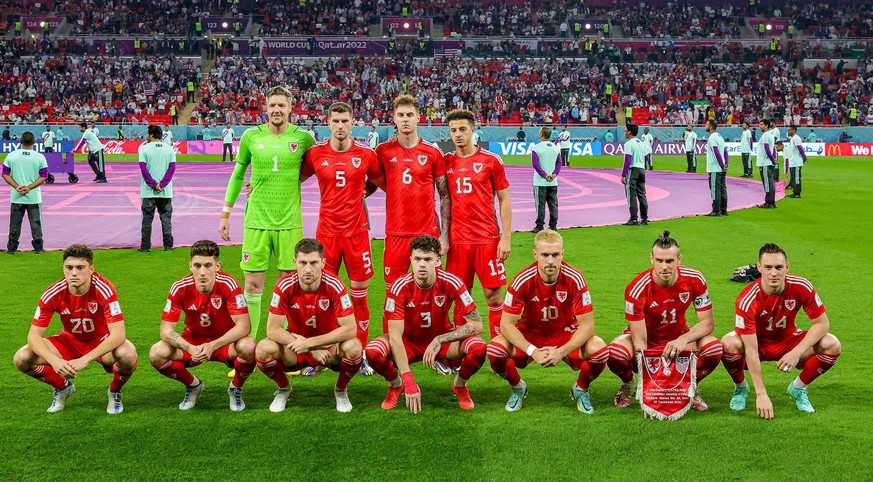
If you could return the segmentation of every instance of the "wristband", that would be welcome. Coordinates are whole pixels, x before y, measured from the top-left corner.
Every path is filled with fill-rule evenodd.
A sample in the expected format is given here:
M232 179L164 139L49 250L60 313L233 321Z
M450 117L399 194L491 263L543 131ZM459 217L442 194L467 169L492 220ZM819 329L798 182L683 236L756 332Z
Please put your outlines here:
M230 206L225 205L225 206L222 207L222 212L225 213L231 213L233 208Z
M533 354L538 348L532 344L531 343L527 349L526 348L526 353L528 356L532 356Z
M401 376L403 382L404 394L414 394L419 393L419 389L417 385L411 372L405 372Z

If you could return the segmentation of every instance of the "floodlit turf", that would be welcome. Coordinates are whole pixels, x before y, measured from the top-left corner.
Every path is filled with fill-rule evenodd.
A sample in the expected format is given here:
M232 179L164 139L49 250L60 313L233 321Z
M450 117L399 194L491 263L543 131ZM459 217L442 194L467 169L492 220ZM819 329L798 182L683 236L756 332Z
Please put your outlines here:
M61 414L46 414L52 390L13 369L12 355L23 343L41 290L62 276L60 253L1 255L3 305L0 329L0 371L5 399L0 406L0 434L6 454L0 479L131 480L223 479L230 480L320 479L507 480L695 480L817 478L868 480L871 456L869 378L861 359L873 349L868 333L870 289L866 280L873 262L869 238L873 225L868 211L873 195L873 161L861 158L811 158L804 170L804 198L780 200L778 210L744 210L725 218L700 217L659 222L643 227L621 226L565 230L566 260L586 274L595 307L596 332L608 341L623 329L623 288L639 272L647 268L650 243L666 228L682 243L683 263L701 270L708 278L716 316L715 335L721 336L732 328L734 301L742 286L727 280L735 267L754 261L761 243L776 242L788 251L792 272L811 279L828 308L832 332L841 339L845 350L836 367L811 385L810 398L818 413L809 415L798 412L784 390L797 373L783 374L767 363L764 373L777 418L766 422L755 415L755 394L749 395L749 409L739 414L727 408L733 384L721 366L700 387L711 408L708 413L691 412L678 422L644 421L637 408L618 410L611 405L619 380L607 370L591 387L594 416L579 414L568 394L576 375L564 364L552 369L530 368L521 371L530 389L523 411L509 414L503 408L510 390L486 366L469 382L476 410L462 412L450 395L450 380L416 364L413 370L422 390L423 412L413 417L402 405L388 413L379 408L386 386L378 376L354 379L349 387L353 413L337 414L331 391L336 375L328 371L314 378L292 378L295 394L282 415L267 411L275 384L256 372L243 389L247 410L237 414L228 411L226 368L214 363L193 370L208 386L194 410L179 412L182 385L159 375L147 362L148 347L157 340L160 313L171 282L186 274L187 251L138 253L133 250L97 251L94 265L118 287L129 339L137 346L141 364L124 391L125 411L116 417L104 414L109 377L94 363L75 380L78 390ZM507 271L513 274L531 262L532 234L515 233ZM384 296L380 275L370 289L373 337L381 326L378 315ZM223 249L224 269L241 278L238 246ZM684 158L655 158L659 168L683 171ZM589 167L618 167L619 158L584 158ZM382 242L373 242L374 264L381 265ZM526 163L525 157L505 158L508 163ZM480 307L484 306L480 288L473 290ZM731 175L739 173L738 161L732 162ZM798 325L809 327L802 314Z

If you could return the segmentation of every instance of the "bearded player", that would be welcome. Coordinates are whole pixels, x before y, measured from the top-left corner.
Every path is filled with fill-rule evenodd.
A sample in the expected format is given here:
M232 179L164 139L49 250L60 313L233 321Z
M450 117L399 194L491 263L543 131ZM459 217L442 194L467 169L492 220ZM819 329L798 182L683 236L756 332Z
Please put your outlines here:
M478 336L484 328L472 298L463 283L458 277L439 269L441 244L430 234L414 238L410 245L410 260L414 270L394 282L386 296L385 313L389 333L376 338L367 346L367 356L373 369L389 382L388 393L381 406L384 411L396 407L401 392L405 393L406 405L413 414L421 411L421 393L409 368L412 363L423 361L426 366L436 369L436 363L459 369L451 386L461 409L470 410L475 408L466 383L481 367L486 357L486 343ZM455 315L461 315L463 322L452 325L449 320L449 311L454 303Z
M199 378L190 373L187 369L209 361L217 361L235 369L235 374L228 388L229 406L232 411L241 411L246 407L242 397L242 386L255 369L255 340L248 335L251 329L245 299L238 282L231 275L220 271L219 246L210 240L198 240L191 246L189 266L190 274L176 281L171 287L161 320L160 333L161 339L150 348L149 356L152 366L165 376L179 381L186 387L184 398L179 405L180 410L188 410L194 407L205 386ZM180 335L175 328L183 312L185 316L184 329Z
M14 354L14 363L17 369L54 388L53 401L47 412L54 413L64 410L66 401L76 390L72 380L93 361L100 363L106 372L114 374L108 392L107 413L117 414L123 411L121 390L136 368L138 359L135 347L126 337L124 318L115 288L107 279L94 270L92 249L80 244L73 244L63 251L64 278L50 285L41 296L27 338L27 343ZM46 337L45 333L55 313L59 315L63 328L59 333Z
M705 279L699 271L680 265L682 259L678 242L666 231L653 243L650 259L653 267L636 276L628 285L625 291L625 316L630 326L610 343L608 367L623 381L613 402L616 407L625 408L630 405L632 395L636 389L633 374L637 369L635 355L646 349L663 350L663 358L674 359L683 349L697 352L696 379L698 383L717 367L722 357L722 346L719 340L711 336L714 326L712 304ZM689 329L686 319L686 313L693 303L699 322ZM698 389L691 407L702 412L709 407L701 398Z
M798 410L808 413L815 411L808 398L807 386L834 366L841 353L841 342L829 332L829 322L824 304L811 283L805 278L788 274L790 265L784 250L775 244L767 243L759 250L758 268L763 276L742 290L737 299L735 330L722 337L724 348L723 364L736 385L730 404L732 410L744 410L749 390L745 377L744 367L748 369L755 388L757 413L762 419L774 418L774 410L763 380L761 361L775 361L778 369L788 373L797 366L802 372L787 386L787 393L795 402ZM796 326L795 319L802 308L811 321L811 328L805 332Z
M462 279L468 290L472 289L475 274L481 283L488 308L488 322L491 339L498 335L503 303L502 287L507 283L504 262L508 258L511 248L511 224L512 216L507 179L502 159L472 143L472 136L475 124L474 114L466 110L455 110L448 113L447 121L456 151L445 156L445 161L450 192L453 224L450 234L450 243L452 247L447 256L446 270ZM497 214L494 208L496 196L501 224L497 224ZM455 324L461 323L460 316L455 312Z
M348 384L358 371L362 361L362 347L356 336L356 326L352 303L341 280L324 270L325 262L323 245L317 240L306 238L298 242L294 250L296 272L281 278L274 288L267 325L267 338L257 343L256 354L258 368L279 386L269 411L282 412L293 392L285 372L287 369L298 370L303 367L327 366L340 373L334 391L337 411L350 412L353 408L347 393Z
M564 253L562 236L556 231L544 230L536 234L534 254L535 262L517 274L508 289L504 304L500 334L489 343L487 352L493 370L511 385L511 395L505 407L507 411L520 410L527 392L527 384L519 375L518 368L524 368L532 361L547 368L556 366L562 360L580 373L571 390L571 396L575 399L578 410L589 415L594 412L588 391L590 383L606 368L609 351L603 340L594 334L593 309L587 283L580 272L563 261Z
M369 221L364 200L365 185L367 180L384 187L384 180L375 151L353 141L349 135L353 125L353 109L348 103L338 102L331 105L328 110L328 125L331 131L330 139L311 148L305 156L301 174L301 181L316 175L321 197L316 237L325 246L325 270L333 274L338 274L341 263L345 264L350 286L350 292L357 323L357 337L363 347L368 341L370 313L368 305L368 284L374 273L370 246ZM363 363L360 374L369 375L374 373Z
M397 139L380 144L376 150L382 170L385 174L386 214L384 261L384 277L388 287L410 269L409 246L413 239L422 234L429 234L439 238L442 256L449 251L449 235L451 223L451 201L443 156L438 148L420 138L417 131L420 114L418 102L411 95L401 95L394 100L394 121L397 128ZM440 199L440 223L434 211L434 186L438 192Z

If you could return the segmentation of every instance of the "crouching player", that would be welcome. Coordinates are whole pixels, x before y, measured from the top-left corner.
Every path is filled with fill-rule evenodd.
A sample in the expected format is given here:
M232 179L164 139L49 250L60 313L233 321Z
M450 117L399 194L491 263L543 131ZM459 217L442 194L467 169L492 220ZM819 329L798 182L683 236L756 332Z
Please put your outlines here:
M239 283L230 275L220 271L219 248L216 243L208 240L198 240L191 246L189 268L191 273L172 284L161 319L160 334L161 339L151 347L149 354L150 362L161 374L184 384L186 388L184 397L178 408L188 410L194 407L198 397L205 388L204 383L186 369L209 361L219 361L235 369L235 375L228 388L230 410L240 411L245 408L241 392L242 386L255 369L254 353L256 341L248 335L251 329L247 305ZM185 315L185 328L181 334L176 332L176 326L183 311Z
M323 245L315 239L305 238L296 244L294 261L297 271L281 278L276 284L270 305L267 326L267 338L259 342L256 349L257 366L260 370L277 384L278 388L269 410L273 412L282 412L293 392L285 372L306 367L327 366L339 373L334 392L337 411L350 412L353 408L348 397L347 386L362 364L362 345L356 337L357 332L353 306L343 282L338 278L324 271L325 261ZM284 328L287 319L288 329Z
M757 394L757 414L764 419L772 419L775 413L762 378L761 361L776 361L780 370L789 372L795 367L801 368L801 374L787 387L787 393L795 402L798 409L811 414L814 410L808 399L807 386L833 366L841 354L841 342L829 332L829 322L824 304L809 281L801 277L787 274L790 266L785 251L775 244L767 243L760 249L758 267L763 277L747 286L737 298L735 330L722 337L724 348L723 364L736 385L730 404L733 410L744 410L749 389L745 379L744 366L748 368ZM794 319L802 308L813 323L808 331L799 330Z
M14 364L18 370L49 385L54 388L53 401L47 412L52 413L64 410L67 398L77 390L71 381L92 361L100 363L106 372L114 374L109 387L107 413L119 414L123 410L121 390L136 368L138 359L134 345L126 339L124 319L115 288L106 278L94 271L92 249L80 244L73 244L63 251L63 266L64 278L50 285L41 296L27 338L27 343L14 354ZM59 314L63 328L59 333L46 337L45 333L55 313Z
M625 293L625 314L629 327L609 344L609 369L623 381L614 400L615 407L624 408L629 406L632 394L637 390L632 373L637 370L635 354L645 349L663 349L663 357L671 359L685 349L697 352L696 379L698 383L715 369L721 360L723 351L720 341L711 335L714 328L712 305L705 278L699 271L680 265L682 259L678 242L666 231L653 243L650 259L653 267L638 275L627 287ZM686 319L686 312L693 303L699 322L689 329ZM691 407L700 411L707 411L708 407L697 390Z
M402 390L405 394L406 405L413 414L421 411L421 393L410 370L410 364L421 361L428 367L435 368L437 362L458 369L451 390L457 397L461 409L470 410L474 408L466 383L481 367L485 359L486 344L478 335L483 331L483 324L472 298L460 278L440 269L440 242L432 235L422 235L413 239L410 245L410 258L413 270L394 282L386 296L385 313L389 333L376 338L367 345L367 357L372 368L389 382L388 393L381 406L383 410L395 408ZM453 327L449 320L449 310L454 303L456 315L461 316L466 323Z
M562 360L580 373L575 384L571 388L571 396L576 400L577 410L587 414L595 412L588 393L589 384L606 368L609 352L603 340L594 334L593 308L587 284L579 271L562 261L564 254L562 237L557 231L543 230L536 235L533 254L537 261L516 275L507 292L501 324L501 334L492 340L487 349L488 356L494 371L511 384L511 395L505 407L508 411L520 410L528 387L516 369L526 367L532 360L544 367L554 367Z

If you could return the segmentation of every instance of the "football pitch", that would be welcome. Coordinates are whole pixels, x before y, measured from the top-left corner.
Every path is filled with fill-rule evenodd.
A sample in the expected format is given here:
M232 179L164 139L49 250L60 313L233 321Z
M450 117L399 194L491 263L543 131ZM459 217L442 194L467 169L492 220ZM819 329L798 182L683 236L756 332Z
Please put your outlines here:
M0 405L0 438L6 454L0 480L273 480L286 477L297 480L514 480L774 480L795 479L868 480L873 458L871 383L860 355L873 352L866 303L873 299L867 279L873 266L871 202L873 198L873 163L869 158L811 158L804 169L803 199L782 199L775 210L746 209L721 218L696 217L657 222L639 227L614 226L563 230L566 261L583 271L591 288L597 334L608 342L625 328L623 290L636 274L650 267L648 256L652 242L666 228L680 241L684 264L700 270L707 278L713 301L717 338L733 328L735 298L743 286L728 280L735 267L756 261L758 247L772 241L787 250L792 273L811 279L827 307L832 331L843 343L843 353L836 366L812 384L809 391L816 414L798 412L784 389L797 373L779 373L772 362L764 365L764 375L777 417L771 421L757 418L753 393L744 412L734 412L727 407L734 386L721 366L699 386L710 411L691 412L677 422L644 421L638 408L618 409L611 404L620 381L607 369L590 387L595 413L589 417L577 411L568 392L577 375L566 366L520 370L530 389L522 410L511 414L503 410L510 388L485 366L469 383L476 410L463 412L451 396L450 380L419 364L412 367L422 391L423 412L412 416L402 404L387 413L379 408L387 387L382 377L355 377L349 386L353 412L338 414L332 394L336 373L290 378L295 394L282 414L267 411L276 385L257 371L244 387L245 410L235 414L228 409L226 367L212 362L192 370L208 387L192 411L179 411L183 385L160 375L148 362L148 348L158 340L160 316L170 284L187 273L187 249L144 254L122 249L95 251L95 268L117 286L128 335L140 354L139 368L124 389L124 414L106 415L106 390L111 377L93 363L74 380L78 390L61 414L44 413L51 402L51 388L15 370L11 356L24 343L37 300L44 289L62 276L60 252L1 254L3 304L0 331L0 376L7 399ZM515 232L506 273L514 274L532 262L532 233ZM379 335L384 292L379 274L370 288L371 337ZM222 269L242 280L239 245L222 248ZM620 168L619 157L573 158L574 165ZM684 158L654 158L658 169L684 171ZM377 274L381 271L382 241L372 242ZM485 303L478 286L472 291L483 316ZM505 156L506 163L526 164L527 157ZM739 159L732 160L730 175L741 174ZM808 319L801 313L797 325L808 329ZM275 282L276 271L267 274L267 287ZM191 156L195 161L214 160L216 156ZM133 155L109 160L134 160Z

